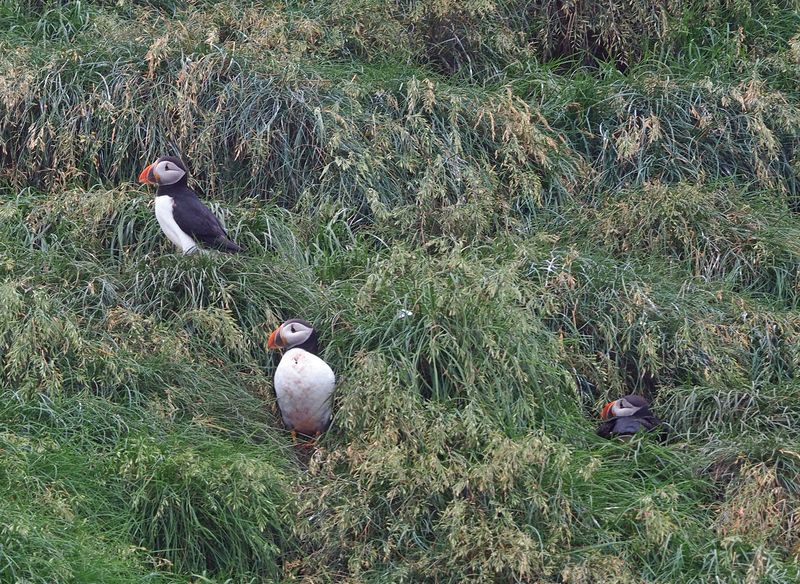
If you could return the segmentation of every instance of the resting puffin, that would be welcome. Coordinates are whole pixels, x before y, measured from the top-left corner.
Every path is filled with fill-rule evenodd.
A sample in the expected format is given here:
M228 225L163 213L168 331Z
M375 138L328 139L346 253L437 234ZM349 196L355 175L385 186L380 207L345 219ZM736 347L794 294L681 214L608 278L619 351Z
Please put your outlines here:
M197 247L197 240L226 252L234 253L242 250L238 245L229 239L227 233L218 219L199 199L194 191L187 187L187 169L181 160L175 157L167 156L158 159L143 170L139 176L139 182L158 185L155 201L155 215L165 235L185 254L195 251Z
M606 421L599 426L597 434L604 438L621 437L628 439L639 430L649 431L663 424L649 409L649 401L642 396L631 394L606 404L601 411L601 418Z
M335 375L329 365L316 355L318 348L317 334L311 323L301 319L291 319L286 321L271 333L267 344L269 349L280 349L285 351L274 374L274 386L280 411L285 424L295 438L297 433L317 437L328 427L331 419L331 396L335 383Z

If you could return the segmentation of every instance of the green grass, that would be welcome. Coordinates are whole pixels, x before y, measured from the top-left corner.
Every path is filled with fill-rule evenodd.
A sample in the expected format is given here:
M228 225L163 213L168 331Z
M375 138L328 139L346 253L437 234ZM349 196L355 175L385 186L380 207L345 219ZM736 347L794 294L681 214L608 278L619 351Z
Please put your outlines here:
M0 0L0 526L0 580L12 582L771 582L796 582L800 558L800 398L800 244L800 12L796 1L649 3L464 2L93 2ZM290 316L307 318L320 330L324 356L337 374L333 424L312 453L297 451L282 426L271 383L277 359L265 349L270 330ZM152 190L134 183L142 166L165 152L185 156L194 185L247 253L176 255L153 218ZM672 431L667 443L643 435L627 443L607 442L594 435L602 403L631 391L646 394Z

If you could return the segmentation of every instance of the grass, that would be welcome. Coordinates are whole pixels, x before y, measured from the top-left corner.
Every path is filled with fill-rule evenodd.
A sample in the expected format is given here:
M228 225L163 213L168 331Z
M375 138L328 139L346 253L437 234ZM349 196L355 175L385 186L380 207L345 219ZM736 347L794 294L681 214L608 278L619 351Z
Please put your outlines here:
M0 580L22 582L796 582L798 573L800 319L798 313L800 130L798 7L795 1L658 3L442 2L42 2L7 0L0 2L0 334ZM324 356L337 374L333 424L312 453L297 452L281 424L271 382L277 360L265 348L270 330L290 316L310 319L320 331ZM185 156L193 184L248 253L177 256L153 219L152 191L133 182L142 166L165 152ZM630 391L645 394L671 429L666 443L642 435L627 443L608 442L594 435L601 404Z

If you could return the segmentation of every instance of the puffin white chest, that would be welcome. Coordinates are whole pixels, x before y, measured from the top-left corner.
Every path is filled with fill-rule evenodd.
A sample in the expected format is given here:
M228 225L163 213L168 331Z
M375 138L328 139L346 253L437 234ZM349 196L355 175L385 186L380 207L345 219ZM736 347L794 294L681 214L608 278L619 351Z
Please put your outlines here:
M307 435L313 435L325 430L331 418L331 396L335 383L335 375L327 363L315 355L304 350L295 348L288 351L284 354L275 372L274 383L278 403L284 422L288 428Z
M184 254L189 252L196 248L196 242L180 228L174 218L173 212L175 201L172 197L165 195L155 196L155 214L158 222L162 230L172 243L178 247Z

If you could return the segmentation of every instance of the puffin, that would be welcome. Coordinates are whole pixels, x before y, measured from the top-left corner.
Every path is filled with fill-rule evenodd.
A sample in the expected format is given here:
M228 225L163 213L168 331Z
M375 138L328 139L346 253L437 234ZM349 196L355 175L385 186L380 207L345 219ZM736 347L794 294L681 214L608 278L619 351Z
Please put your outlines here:
M188 254L196 250L198 241L228 253L241 252L242 248L229 239L228 235L218 218L202 203L194 191L187 186L187 168L179 158L164 155L148 166L139 174L139 182L158 186L155 199L155 215L162 230L172 243L180 249L183 254Z
M597 434L604 438L618 437L628 439L640 430L650 431L657 427L662 426L662 421L649 410L650 403L646 398L633 394L629 394L606 404L602 409L601 417L604 422L597 428Z
M274 386L278 404L284 424L291 432L294 441L299 433L315 439L328 428L332 416L331 397L335 383L335 375L330 366L318 356L318 336L312 324L302 319L297 318L286 321L272 332L267 343L268 349L277 349L284 352L274 375Z

